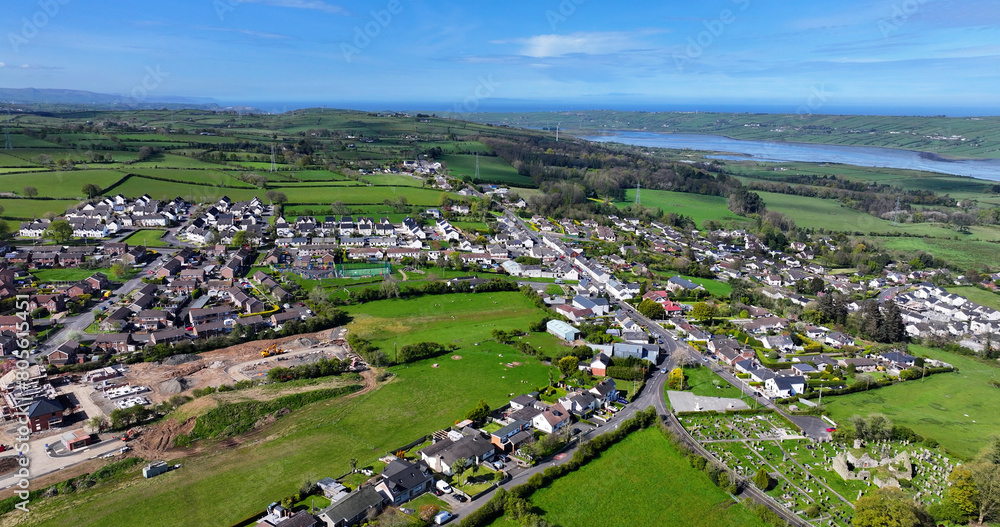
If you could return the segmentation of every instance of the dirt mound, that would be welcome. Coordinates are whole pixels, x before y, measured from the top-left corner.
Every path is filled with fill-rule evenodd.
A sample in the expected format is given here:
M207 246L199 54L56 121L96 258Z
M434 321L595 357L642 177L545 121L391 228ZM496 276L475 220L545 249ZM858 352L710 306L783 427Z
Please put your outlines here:
M302 337L304 338L297 338L291 341L284 344L285 347L289 349L302 349L312 347L318 343L315 339L308 338Z
M180 434L189 434L194 427L196 419L192 417L183 422L179 422L171 419L166 419L156 426L142 433L133 445L137 455L149 459L153 459L159 456L173 446L174 439Z
M215 361L210 364L209 364L208 368L215 369L217 369L225 367L225 362L221 361Z
M452 358L450 359L455 360L461 360L463 357L459 355L454 355L450 357Z
M164 394L178 394L184 391L188 388L188 381L183 377L177 377L160 383L159 387L159 391Z
M18 468L18 462L16 456L9 456L0 458L0 474L6 474L13 471Z
M163 359L162 363L163 365L174 366L182 364L199 360L200 358L199 356L191 354L180 354L178 355L174 355Z

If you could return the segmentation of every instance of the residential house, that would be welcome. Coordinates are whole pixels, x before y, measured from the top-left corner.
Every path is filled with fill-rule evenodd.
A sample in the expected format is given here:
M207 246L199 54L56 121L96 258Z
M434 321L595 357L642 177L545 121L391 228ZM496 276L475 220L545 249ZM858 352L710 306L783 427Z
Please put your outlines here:
M25 412L28 422L28 426L31 432L37 432L47 430L55 426L61 425L65 411L64 405L56 399L46 399L42 398L35 401L29 406Z
M478 464L485 461L491 461L495 454L495 449L489 438L474 430L467 429L461 433L457 432L450 434L449 438L441 440L419 451L421 458L429 467L435 471L449 476L453 474L451 466L459 459L466 459L467 466Z
M569 424L571 419L570 414L562 405L557 403L543 411L533 419L532 424L534 428L546 433L552 433Z
M804 393L805 389L805 381L804 377L798 376L775 376L765 381L765 390L772 398L786 398L798 394Z
M320 516L326 523L327 527L350 527L358 524L365 520L371 515L376 515L383 510L385 499L373 486L367 485L358 489L339 501L334 503L328 508L321 512Z
M394 459L383 469L381 481L374 487L387 502L395 505L399 505L412 499L430 490L434 480L430 468L422 460L414 463L401 459Z

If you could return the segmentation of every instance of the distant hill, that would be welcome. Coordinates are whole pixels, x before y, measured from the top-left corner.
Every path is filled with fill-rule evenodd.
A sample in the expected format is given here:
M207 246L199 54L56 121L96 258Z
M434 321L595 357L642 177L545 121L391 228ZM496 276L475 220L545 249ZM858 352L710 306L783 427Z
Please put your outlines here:
M42 89L28 88L24 89L0 88L0 102L17 104L66 105L89 105L109 107L133 107L138 108L161 107L165 105L181 105L187 107L218 107L218 102L212 98L202 97L159 96L151 95L147 99L139 100L125 96L98 93L80 90L60 89Z

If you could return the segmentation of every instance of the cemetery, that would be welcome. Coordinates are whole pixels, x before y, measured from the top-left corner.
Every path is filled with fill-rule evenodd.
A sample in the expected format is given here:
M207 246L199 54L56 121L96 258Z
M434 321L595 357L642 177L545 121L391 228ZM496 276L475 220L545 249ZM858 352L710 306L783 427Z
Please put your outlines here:
M681 421L690 434L715 456L749 482L762 468L770 475L767 494L797 514L819 525L850 527L854 502L871 490L887 486L899 488L927 506L940 501L947 490L947 476L955 465L939 451L904 442L878 441L867 444L858 441L853 445L813 442L798 434L798 430L780 416L770 412L753 414L717 414L711 413L682 416Z

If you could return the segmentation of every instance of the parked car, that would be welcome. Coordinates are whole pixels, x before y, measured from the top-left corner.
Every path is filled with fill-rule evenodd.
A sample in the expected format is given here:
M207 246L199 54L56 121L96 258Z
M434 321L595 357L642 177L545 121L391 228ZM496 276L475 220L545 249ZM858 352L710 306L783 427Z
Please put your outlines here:
M460 494L456 494L455 497L456 500L463 503L467 501L467 498L464 496Z
M492 461L492 466L497 470L499 471L503 469L503 463L499 461L494 461L493 463Z

